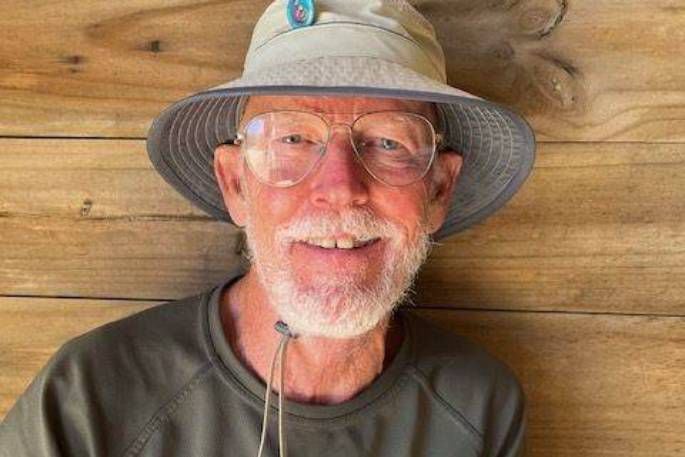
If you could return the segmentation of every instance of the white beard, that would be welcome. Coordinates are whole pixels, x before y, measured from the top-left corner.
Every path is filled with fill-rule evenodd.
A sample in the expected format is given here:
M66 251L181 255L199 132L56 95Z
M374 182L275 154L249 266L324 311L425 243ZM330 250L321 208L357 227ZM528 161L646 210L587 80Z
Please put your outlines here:
M383 319L388 317L404 299L410 290L416 274L428 255L431 245L430 237L423 228L415 240L406 240L402 230L389 222L379 219L368 210L356 209L339 213L309 216L276 229L273 242L257 241L254 223L248 216L245 231L252 264L272 306L289 328L296 334L334 338L349 338L363 334L375 328ZM373 286L360 286L353 277L323 277L314 284L304 284L297 278L287 255L287 250L293 240L308 237L325 236L340 231L361 237L369 234L382 237L386 242L386 250L379 277Z

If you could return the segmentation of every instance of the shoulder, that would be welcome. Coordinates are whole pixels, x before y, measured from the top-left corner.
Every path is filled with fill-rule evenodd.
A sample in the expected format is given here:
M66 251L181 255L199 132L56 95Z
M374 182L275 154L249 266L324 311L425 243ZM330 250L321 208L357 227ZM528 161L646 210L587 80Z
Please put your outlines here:
M98 363L114 361L135 353L143 359L138 362L144 362L148 356L167 356L177 359L179 355L191 357L197 356L198 346L202 324L202 305L208 294L208 290L201 293L156 305L123 318L104 324L66 342L60 349L63 357L88 359L97 355Z
M517 384L518 380L512 369L506 362L492 354L483 346L465 336L443 327L422 316L416 310L405 310L405 314L408 316L414 339L414 356L416 367L429 377L447 375L458 378L463 385L482 386L498 379L503 382Z
M442 404L475 435L482 440L484 451L506 445L506 441L521 440L525 425L524 413L526 398L521 382L511 367L503 360L490 353L485 347L468 338L433 323L412 310L407 310L414 339L414 361L415 375L424 385L429 395Z
M64 343L43 367L7 415L1 434L7 433L6 439L15 441L22 450L52 455L47 449L27 449L31 446L46 446L55 442L63 442L72 455L86 455L87 450L98 450L97 454L108 455L119 453L129 445L160 409L171 402L194 381L208 373L211 363L204 347L203 328L203 303L208 297L208 291L178 300L164 303L101 326ZM23 437L34 436L42 437L29 442Z
M144 378L159 379L161 374L171 375L189 369L203 362L206 358L202 337L202 304L206 297L206 292L157 305L118 320L103 325L70 340L61 346L52 363L73 366L96 373L101 373L131 381L131 375Z

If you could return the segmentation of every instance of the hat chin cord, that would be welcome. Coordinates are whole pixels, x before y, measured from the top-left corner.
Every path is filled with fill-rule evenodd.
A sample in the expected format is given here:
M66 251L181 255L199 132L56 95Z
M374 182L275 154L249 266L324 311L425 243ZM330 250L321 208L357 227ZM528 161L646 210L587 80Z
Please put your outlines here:
M279 320L275 325L275 330L282 334L280 342L271 364L265 395L265 402L263 416L262 430L259 449L256 457L261 457L264 449L268 419L271 390L274 370L277 358L279 362L280 380L278 395L279 399L278 416L279 455L285 457L287 457L287 449L286 436L284 431L283 416L285 407L284 390L285 355L289 339L298 337L291 332L287 324Z

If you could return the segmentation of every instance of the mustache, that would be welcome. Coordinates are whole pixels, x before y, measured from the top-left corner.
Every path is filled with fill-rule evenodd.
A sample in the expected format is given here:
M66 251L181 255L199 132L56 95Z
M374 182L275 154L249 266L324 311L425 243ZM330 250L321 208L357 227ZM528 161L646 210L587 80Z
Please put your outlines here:
M369 210L361 208L350 209L337 212L331 212L311 213L297 218L276 229L276 240L280 242L290 242L312 237L326 237L341 233L347 234L357 238L402 238L402 230L395 224L379 217Z

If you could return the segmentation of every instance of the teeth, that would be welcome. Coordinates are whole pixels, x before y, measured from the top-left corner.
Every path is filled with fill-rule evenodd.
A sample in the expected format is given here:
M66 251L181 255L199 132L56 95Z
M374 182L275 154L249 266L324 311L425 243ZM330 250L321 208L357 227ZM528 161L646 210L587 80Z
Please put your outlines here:
M345 249L352 249L354 246L354 242L352 238L342 238L336 241L336 243L338 248Z
M369 236L364 236L359 238L343 237L338 239L331 237L315 237L302 240L307 243L313 245L328 249L338 248L339 249L351 249L365 245L376 238Z

